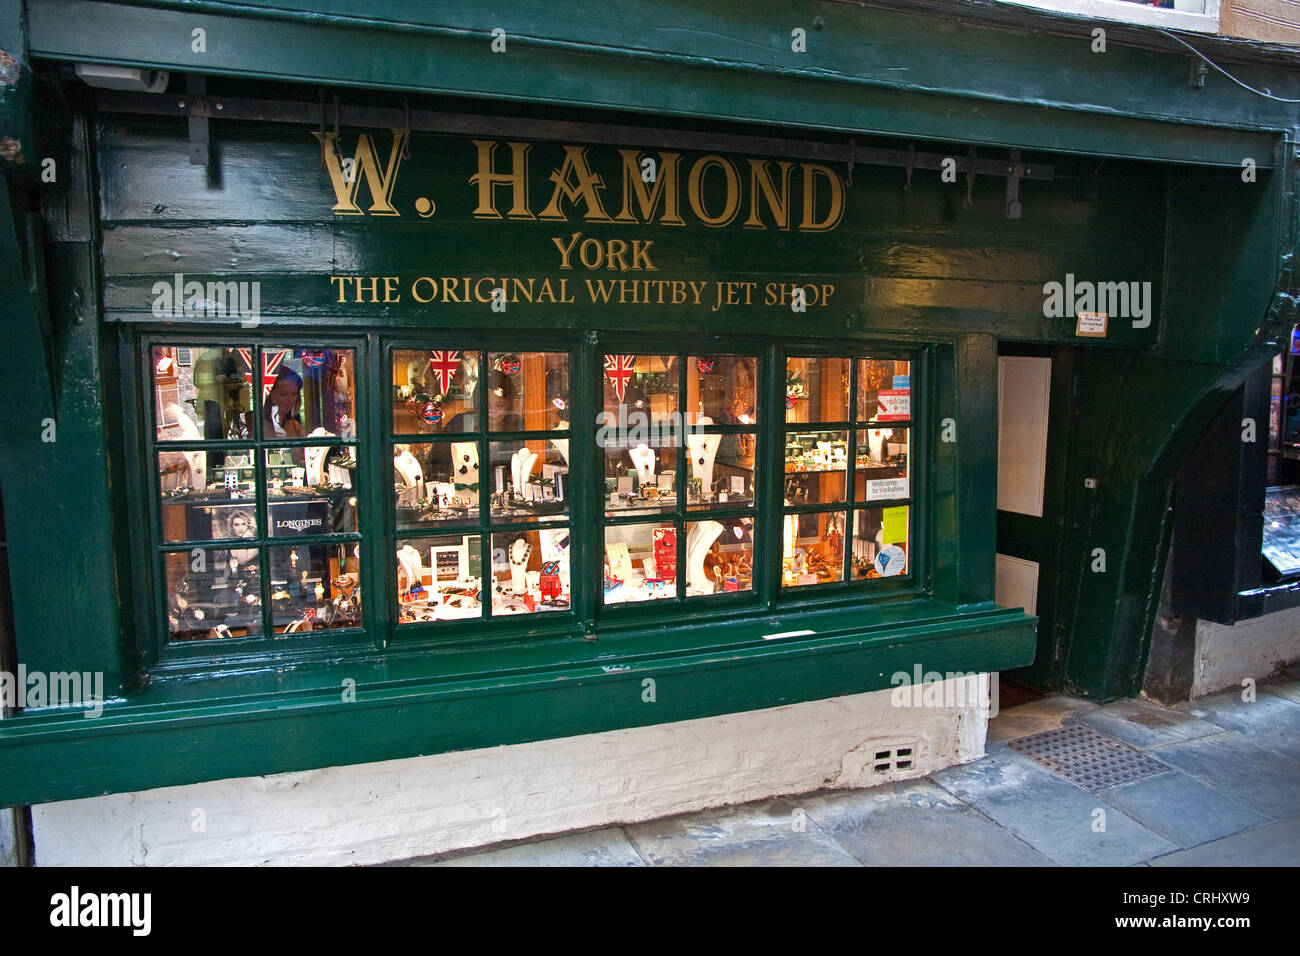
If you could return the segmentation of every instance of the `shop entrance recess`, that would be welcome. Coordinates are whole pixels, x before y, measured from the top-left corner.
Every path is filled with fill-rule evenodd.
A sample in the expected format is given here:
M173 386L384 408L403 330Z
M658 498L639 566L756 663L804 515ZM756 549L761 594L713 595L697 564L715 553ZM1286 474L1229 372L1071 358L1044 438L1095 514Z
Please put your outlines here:
M1049 688L1057 684L1061 648L1067 636L1069 614L1062 611L1063 547L1068 535L1066 487L1073 422L1071 399L1075 375L1072 349L1001 343L999 350L998 397L999 413L996 586L998 605L1020 607L1039 617L1036 658L1033 664L1003 676L1034 687Z

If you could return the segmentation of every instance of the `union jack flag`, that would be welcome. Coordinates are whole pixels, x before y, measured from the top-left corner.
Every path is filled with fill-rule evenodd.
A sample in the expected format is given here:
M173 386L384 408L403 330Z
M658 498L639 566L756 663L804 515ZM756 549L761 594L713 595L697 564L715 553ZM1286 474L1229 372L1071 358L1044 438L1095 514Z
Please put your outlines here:
M620 403L624 403L627 385L635 372L636 356L623 354L613 355L605 354L604 371L605 377L611 384Z
M274 384L281 369L284 358L289 354L289 350L262 350L262 399L266 398ZM250 348L238 348L244 367L244 377L251 387L253 362Z
M452 380L461 365L461 352L450 350L435 350L430 352L431 360L431 369L439 384L439 390L444 396L449 392Z

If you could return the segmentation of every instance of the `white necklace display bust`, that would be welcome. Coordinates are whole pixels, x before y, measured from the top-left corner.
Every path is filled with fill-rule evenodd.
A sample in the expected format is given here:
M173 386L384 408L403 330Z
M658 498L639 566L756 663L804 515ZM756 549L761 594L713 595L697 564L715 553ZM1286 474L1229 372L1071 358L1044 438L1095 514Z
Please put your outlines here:
M641 444L629 450L629 455L637 471L640 485L653 484L655 479L656 453L645 444Z

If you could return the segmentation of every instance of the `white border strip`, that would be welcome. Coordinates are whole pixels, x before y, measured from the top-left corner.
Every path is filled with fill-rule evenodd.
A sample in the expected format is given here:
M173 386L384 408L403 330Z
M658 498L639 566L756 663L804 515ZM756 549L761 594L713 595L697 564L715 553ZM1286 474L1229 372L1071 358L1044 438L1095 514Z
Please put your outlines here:
M1220 23L1220 0L1204 0L1205 11L1201 13L1152 7L1127 0L1001 0L1001 2L1053 12L1152 26L1213 34L1218 34Z

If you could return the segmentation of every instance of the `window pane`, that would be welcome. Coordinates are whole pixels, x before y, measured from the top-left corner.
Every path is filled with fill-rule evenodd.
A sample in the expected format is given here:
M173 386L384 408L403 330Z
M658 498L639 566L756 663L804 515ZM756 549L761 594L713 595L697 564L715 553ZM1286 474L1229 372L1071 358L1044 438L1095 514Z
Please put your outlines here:
M270 517L267 530L271 536L286 537L357 531L357 500L354 477L357 466L353 448L346 446L322 446L273 449L265 450L267 481L267 499Z
M157 457L162 503L163 540L168 542L211 540L230 537L257 537L257 528L254 507L255 488L252 451L246 449L235 451L161 451ZM232 526L230 518L235 515L242 516Z
M757 422L756 371L756 359L752 356L709 355L687 357L687 395L686 408L697 422L705 418L716 424L753 424Z
M167 596L168 634L173 641L258 636L262 631L261 604L261 579L257 549L221 549L197 548L190 551L164 553Z
M843 580L845 514L839 512L787 515L783 518L782 583L786 587L814 585Z
M493 603L492 608L493 615L505 615L569 609L570 603L570 532L568 527L494 534L492 538Z
M478 474L478 444L474 441L416 444L396 444L393 450L394 482L398 526L423 525L433 523L477 521L479 503Z
M153 349L152 356L157 441L183 441L252 438L251 390L247 373L250 359L242 357L252 350L221 347L200 347L158 346Z
M604 599L606 604L637 602L676 597L676 532L673 523L659 522L605 528L605 572Z
M786 422L791 423L810 423L843 421L848 419L849 363L848 358L788 358L786 373Z
M272 615L274 634L279 635L362 626L359 547L355 541L336 544L316 544L273 547L269 549L272 593Z
M268 345L262 352L258 391L265 439L303 437L318 432L344 437L354 437L356 433L354 402L355 362L352 350L273 347ZM251 357L246 350L239 350L243 371L251 380Z
M753 582L754 518L729 519L725 518L687 523L687 596L704 595L752 590Z
M677 450L673 447L653 447L642 443L630 448L605 448L604 492L606 515L642 512L673 512L676 507L677 495L676 482Z
M554 443L544 439L492 443L488 446L491 462L490 508L493 521L520 521L567 517L568 477L567 465L556 449Z
M661 423L678 410L679 378L678 356L659 355L605 354L603 366L603 408L618 421L625 421L629 430ZM623 418L619 418L621 405Z
M745 507L753 504L755 491L754 435L687 435L688 467L688 508L719 507Z
M864 359L859 361L859 376L857 409L856 416L858 421L907 421L910 417L910 363L905 361Z
M396 553L399 623L481 617L481 564L480 535L448 535L431 538L399 539Z
M852 574L854 580L895 576L908 572L909 509L906 505L875 509L858 510L854 514L852 557Z
M470 432L478 429L477 409L480 398L480 361L478 352L446 349L431 350L398 350L393 353L392 427L395 434L433 434Z
M855 500L867 502L906 498L910 496L909 467L909 428L876 427L857 431L857 464L855 482Z
M489 354L489 429L495 431L534 431L567 428L569 423L569 357L567 353L513 352Z
M786 436L784 497L787 505L798 505L840 502L845 500L847 462L848 432L836 431L789 432Z

